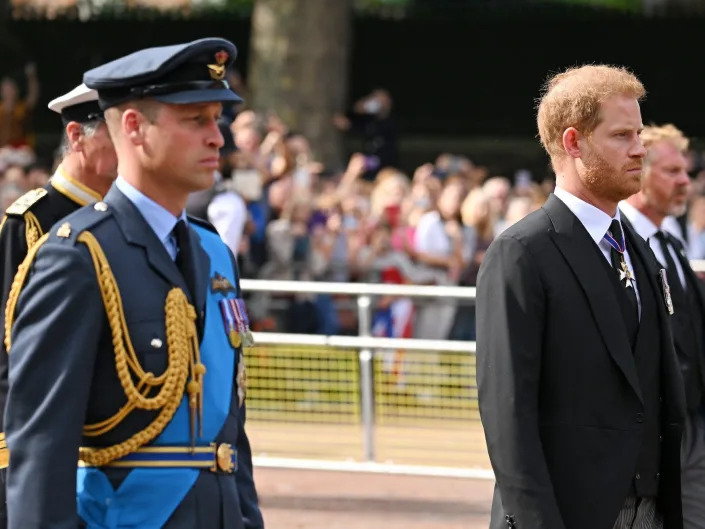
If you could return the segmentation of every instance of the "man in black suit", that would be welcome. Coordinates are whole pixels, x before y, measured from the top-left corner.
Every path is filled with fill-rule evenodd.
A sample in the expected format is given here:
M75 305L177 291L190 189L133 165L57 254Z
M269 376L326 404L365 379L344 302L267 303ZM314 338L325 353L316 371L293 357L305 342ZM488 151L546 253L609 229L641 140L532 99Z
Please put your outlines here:
M502 233L488 249L479 274L477 301L477 372L480 411L496 482L490 528L565 529L682 529L679 452L684 414L682 381L672 343L665 276L645 242L621 223L617 203L639 191L644 148L639 137L642 127L639 101L645 92L641 82L624 69L605 66L585 66L560 73L549 81L538 108L538 129L557 176L557 189L543 207Z
M669 216L682 216L686 210L690 181L687 171L687 161L684 154L688 147L688 139L673 125L646 127L641 136L642 142L647 149L641 191L620 204L620 210L636 233L647 241L659 262L666 269L674 310L672 321L674 342L684 382L687 411L681 454L681 473L684 528L689 529L705 529L705 417L703 413L703 390L705 386L705 341L703 335L705 327L705 298L701 289L702 285L690 266L682 242L663 228L664 220Z

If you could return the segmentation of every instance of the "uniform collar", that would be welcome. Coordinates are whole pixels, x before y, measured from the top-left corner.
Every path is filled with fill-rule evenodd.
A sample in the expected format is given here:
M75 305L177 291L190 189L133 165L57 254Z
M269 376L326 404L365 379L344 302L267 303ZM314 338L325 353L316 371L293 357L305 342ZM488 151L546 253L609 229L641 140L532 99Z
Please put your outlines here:
M50 180L50 184L59 192L74 202L82 206L102 200L103 197L98 193L75 179L60 165Z
M186 221L186 216L183 211L179 217L176 217L166 209L145 195L130 184L119 175L115 182L115 186L129 199L138 210L163 244L166 244L167 240L171 235L176 223L180 220Z

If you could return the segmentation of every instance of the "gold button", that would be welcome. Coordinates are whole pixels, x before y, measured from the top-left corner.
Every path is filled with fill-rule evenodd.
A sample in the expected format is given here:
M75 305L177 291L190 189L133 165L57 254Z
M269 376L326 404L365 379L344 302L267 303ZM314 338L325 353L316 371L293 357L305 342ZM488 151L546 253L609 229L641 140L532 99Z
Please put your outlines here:
M96 203L95 202L94 209L97 211L103 212L107 211L108 207L106 203L101 201Z

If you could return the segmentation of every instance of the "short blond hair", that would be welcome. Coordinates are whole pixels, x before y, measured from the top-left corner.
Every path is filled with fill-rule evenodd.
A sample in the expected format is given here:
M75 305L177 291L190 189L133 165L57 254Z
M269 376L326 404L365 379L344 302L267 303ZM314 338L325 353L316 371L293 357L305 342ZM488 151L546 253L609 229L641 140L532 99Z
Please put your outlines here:
M614 95L625 95L640 100L645 96L645 88L636 76L624 68L606 65L586 65L579 67L571 68L550 78L544 86L538 106L537 123L541 142L553 161L563 158L565 154L563 147L563 134L567 128L573 127L588 135L600 124L600 109L602 102Z
M143 99L131 101L109 108L104 111L105 121L110 134L114 141L119 137L120 127L120 122L125 111L130 108L134 108L144 115L149 122L153 123L157 120L159 111L164 104L152 99Z
M660 126L652 125L646 126L643 130L640 136L643 146L648 150L656 144L664 141L670 143L683 154L689 147L689 139L683 133L683 132L672 124L666 124ZM645 161L648 163L650 156L648 152Z

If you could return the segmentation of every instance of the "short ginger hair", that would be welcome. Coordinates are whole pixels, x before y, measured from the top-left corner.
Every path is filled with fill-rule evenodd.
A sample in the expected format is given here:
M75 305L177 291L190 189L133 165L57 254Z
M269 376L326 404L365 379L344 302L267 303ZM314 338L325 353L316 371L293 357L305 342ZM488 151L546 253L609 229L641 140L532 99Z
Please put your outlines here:
M541 142L554 163L565 156L563 145L563 134L567 128L574 127L588 136L600 123L601 116L600 111L602 102L615 95L623 95L640 100L645 96L644 86L635 76L625 68L606 65L586 65L584 66L571 68L550 78L545 84L538 105L537 122Z

